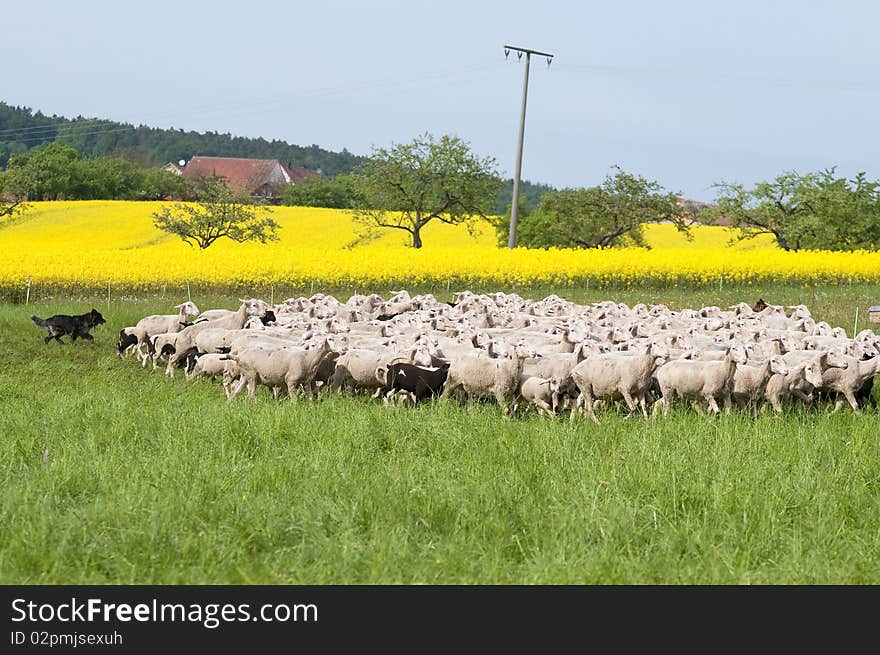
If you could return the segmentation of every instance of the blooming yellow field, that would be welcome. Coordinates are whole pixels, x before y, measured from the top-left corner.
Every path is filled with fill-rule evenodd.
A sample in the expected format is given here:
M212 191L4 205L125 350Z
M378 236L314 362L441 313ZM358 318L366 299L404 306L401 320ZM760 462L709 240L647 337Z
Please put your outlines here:
M464 228L432 223L423 232L425 247L417 251L405 246L405 232L389 231L368 244L350 247L356 235L345 211L286 207L274 208L274 218L281 224L280 241L267 244L238 244L224 239L201 252L153 228L151 216L163 203L91 201L33 203L26 215L0 230L0 287L20 287L30 277L35 284L54 287L104 287L110 280L114 286L145 290L186 281L197 284L253 287L280 283L287 286L360 287L399 284L414 286L435 284L560 285L576 283L669 284L752 283L774 281L799 283L880 282L880 253L782 252L766 237L728 246L732 232L720 227L698 227L693 241L688 241L670 225L649 226L647 236L652 249L613 249L600 251L497 249L492 228L484 225L474 238Z

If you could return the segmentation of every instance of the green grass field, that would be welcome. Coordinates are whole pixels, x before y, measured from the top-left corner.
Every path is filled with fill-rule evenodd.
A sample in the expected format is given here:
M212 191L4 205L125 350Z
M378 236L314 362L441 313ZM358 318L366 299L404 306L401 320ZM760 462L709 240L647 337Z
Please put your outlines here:
M0 583L879 583L880 577L880 422L876 413L737 413L715 419L678 407L667 420L628 419L605 410L601 425L525 416L506 422L494 404L462 406L449 401L391 410L370 399L333 397L311 404L303 400L275 402L263 389L254 403L241 396L228 406L218 383L174 381L113 354L117 330L186 297L123 302L61 301L0 305L0 427L4 444L0 451ZM725 289L720 291L675 289L664 292L556 290L572 300L664 301L675 308L765 299L777 303L813 302L815 316L852 330L855 307L880 303L878 287ZM93 331L96 344L46 345L28 316L86 311L94 305L109 321ZM234 299L196 297L199 307L233 306Z

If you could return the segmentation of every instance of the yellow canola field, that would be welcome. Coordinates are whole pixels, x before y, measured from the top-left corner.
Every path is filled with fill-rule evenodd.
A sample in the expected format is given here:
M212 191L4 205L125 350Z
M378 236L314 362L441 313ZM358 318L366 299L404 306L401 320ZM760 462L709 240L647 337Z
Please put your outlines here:
M114 286L145 290L186 282L205 285L255 287L270 285L365 288L382 285L491 284L498 287L587 283L692 285L778 281L801 283L880 282L880 253L783 252L767 236L729 246L732 231L719 227L697 227L694 241L688 241L670 225L649 225L647 235L652 249L561 250L513 250L496 247L492 227L482 226L474 239L465 228L432 223L423 232L424 248L418 251L405 246L407 233L391 230L366 245L349 247L356 235L348 214L342 210L284 207L273 208L273 217L281 224L280 241L267 244L219 241L203 252L153 228L151 214L164 203L105 201L32 203L28 213L0 230L0 286L6 288L23 286L28 278L43 286L100 288L111 281Z

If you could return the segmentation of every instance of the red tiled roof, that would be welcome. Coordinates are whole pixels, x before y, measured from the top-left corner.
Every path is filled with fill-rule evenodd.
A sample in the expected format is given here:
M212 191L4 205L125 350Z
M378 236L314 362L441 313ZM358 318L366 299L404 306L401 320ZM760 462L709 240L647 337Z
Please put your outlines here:
M320 176L318 172L302 167L298 167L288 166L281 164L282 167L289 177L292 185L299 181L306 178Z
M240 158L212 157L193 157L187 164L183 170L183 176L190 180L194 180L215 175L225 178L227 185L240 191L253 192L264 185L271 183L283 183L283 179L272 179L272 173L281 164L276 160L267 160Z

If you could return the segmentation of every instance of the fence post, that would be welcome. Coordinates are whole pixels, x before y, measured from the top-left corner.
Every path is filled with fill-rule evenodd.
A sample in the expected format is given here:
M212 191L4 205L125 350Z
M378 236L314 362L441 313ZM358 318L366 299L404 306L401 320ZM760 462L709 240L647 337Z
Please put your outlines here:
M111 290L111 283L110 278L108 278L107 287L107 305L108 309L110 308Z
M188 301L191 301L191 294L190 285L187 279L186 283L187 291Z
M31 288L31 277L27 277L26 294L26 303L24 304L28 305L29 304L29 300Z
M275 288L273 283L271 286L270 299L270 303L273 307L274 309L274 298Z
M854 326L852 334L852 338L854 338L857 333L859 314L859 307L857 304L855 314Z
M310 296L314 295L314 280L311 281L310 290Z

